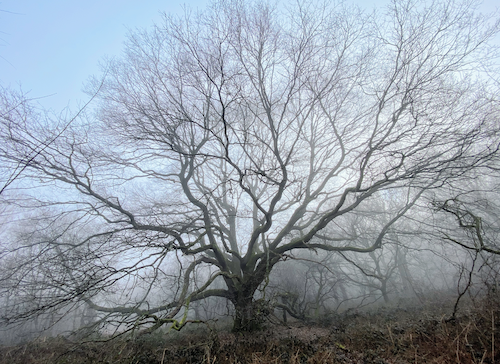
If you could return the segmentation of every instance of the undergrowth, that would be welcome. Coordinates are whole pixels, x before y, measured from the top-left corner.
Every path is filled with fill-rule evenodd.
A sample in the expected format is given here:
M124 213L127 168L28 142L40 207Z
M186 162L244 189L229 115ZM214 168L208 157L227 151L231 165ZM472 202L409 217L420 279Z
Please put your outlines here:
M224 330L205 329L200 327L173 335L159 332L134 339L119 339L103 342L76 343L64 337L39 339L22 345L0 348L0 364L52 364L95 363L110 364L229 363L253 364L262 363L439 363L500 363L500 300L491 298L473 306L465 307L452 319L449 308L435 303L418 307L386 307L337 315L330 326L307 326L297 321L289 326L270 325L267 330L252 334L234 334Z

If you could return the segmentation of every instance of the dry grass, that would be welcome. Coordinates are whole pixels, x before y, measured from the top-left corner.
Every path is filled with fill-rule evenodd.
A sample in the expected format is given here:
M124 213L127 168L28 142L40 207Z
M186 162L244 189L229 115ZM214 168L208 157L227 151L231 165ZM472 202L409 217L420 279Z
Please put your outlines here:
M338 338L344 345L352 350L356 350L392 361L400 361L406 363L493 363L500 358L498 351L500 328L500 300L486 300L474 308L470 307L452 320L449 319L449 311L435 305L424 308L381 310L374 312L348 316L343 319L341 332Z
M103 343L96 342L75 344L64 338L44 339L13 347L0 348L0 364L97 363L115 364L220 363L256 364L261 363L375 363L379 364L426 363L493 363L500 358L500 308L499 301L488 301L473 309L463 312L453 321L447 320L448 315L435 304L425 308L383 308L369 312L353 313L337 317L333 325L329 327L310 327L298 324L291 327L275 326L256 334L233 334L226 332L213 333L196 331L174 337L163 334L156 334L136 340L116 340Z

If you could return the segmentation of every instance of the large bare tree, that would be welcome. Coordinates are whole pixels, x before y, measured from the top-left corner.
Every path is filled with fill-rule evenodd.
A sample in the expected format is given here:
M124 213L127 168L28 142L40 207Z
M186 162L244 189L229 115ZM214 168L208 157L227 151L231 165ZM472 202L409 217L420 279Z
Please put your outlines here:
M104 77L88 85L91 93L99 87L97 112L73 125L26 164L27 176L18 183L30 197L17 203L31 209L19 218L34 222L36 233L25 227L11 237L19 255L24 252L28 263L9 270L8 279L29 285L23 269L36 272L38 300L5 311L13 317L81 302L100 312L105 320L121 323L120 329L143 327L152 330L166 324L179 328L188 321L178 318L193 301L215 296L227 299L235 309L234 330L255 330L266 311L265 289L270 270L291 251L301 249L365 253L381 247L392 225L409 212L424 190L437 188L475 169L483 168L497 153L498 102L486 74L496 54L489 43L499 30L498 20L475 14L474 3L453 1L431 2L396 0L380 12L370 14L339 4L324 6L302 2L274 6L264 2L214 1L206 11L177 18L168 16L152 30L132 32L122 57L106 62ZM395 191L400 197L370 243L348 228L349 215L370 205L370 200L389 200ZM8 153L15 157L15 139Z

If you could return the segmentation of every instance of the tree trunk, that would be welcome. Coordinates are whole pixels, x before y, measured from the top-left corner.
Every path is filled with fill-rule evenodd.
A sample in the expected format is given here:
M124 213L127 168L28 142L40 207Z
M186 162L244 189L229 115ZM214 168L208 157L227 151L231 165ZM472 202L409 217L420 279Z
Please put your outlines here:
M233 332L248 332L262 330L265 318L269 315L270 311L269 308L264 300L253 300L253 296L245 299L241 299L234 303L235 309L235 317L233 325Z
M390 302L389 296L387 290L387 279L383 279L381 282L381 288L380 288L384 301L386 304Z

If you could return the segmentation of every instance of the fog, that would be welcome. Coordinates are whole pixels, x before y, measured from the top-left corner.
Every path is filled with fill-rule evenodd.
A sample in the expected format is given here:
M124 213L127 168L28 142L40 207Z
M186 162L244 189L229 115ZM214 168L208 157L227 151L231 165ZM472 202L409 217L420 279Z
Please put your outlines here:
M494 45L500 29L498 18L478 13L474 4L453 2L422 4L397 0L380 12L367 12L351 6L296 3L284 8L265 3L215 1L203 12L176 17L167 15L154 29L131 32L122 56L107 61L85 87L93 103L68 120L39 111L22 91L0 88L1 232L0 271L1 343L12 344L42 336L62 335L77 340L177 331L193 325L223 325L236 332L256 332L269 325L334 323L338 315L381 307L415 307L447 302L449 318L455 318L465 303L472 304L497 291L499 267L499 107L498 50Z

